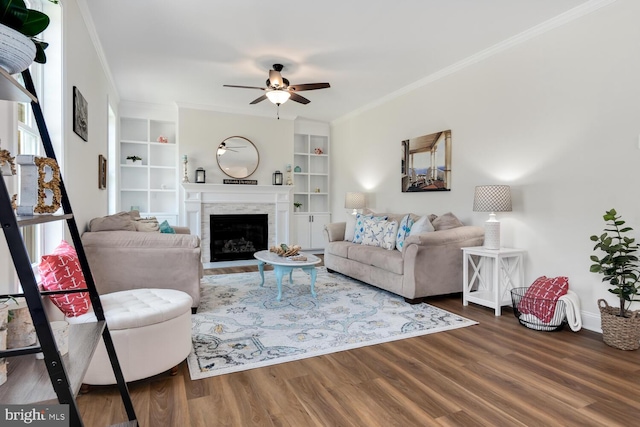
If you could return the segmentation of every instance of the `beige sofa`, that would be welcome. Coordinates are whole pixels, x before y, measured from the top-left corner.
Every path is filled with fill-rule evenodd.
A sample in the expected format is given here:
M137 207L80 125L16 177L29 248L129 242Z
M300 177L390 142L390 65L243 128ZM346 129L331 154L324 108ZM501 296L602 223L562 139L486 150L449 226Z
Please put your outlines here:
M484 239L484 228L475 226L466 226L459 222L453 224L449 223L440 227L436 216L431 216L432 224L436 225L435 230L406 237L402 250L381 248L345 241L346 222L334 223L325 225L325 231L328 242L324 252L324 263L329 272L337 272L383 289L404 297L408 303L421 303L425 297L462 292L462 247L482 246ZM405 214L372 214L379 216L387 216L389 221L395 220L400 223Z
M98 292L104 294L126 290L145 288L174 289L186 292L193 299L192 312L196 312L200 299L200 281L203 271L201 259L200 237L191 234L187 227L174 227L176 234L125 230L104 230L104 227L96 227L92 221L91 231L85 232L82 236L83 245ZM102 229L104 231L92 231Z

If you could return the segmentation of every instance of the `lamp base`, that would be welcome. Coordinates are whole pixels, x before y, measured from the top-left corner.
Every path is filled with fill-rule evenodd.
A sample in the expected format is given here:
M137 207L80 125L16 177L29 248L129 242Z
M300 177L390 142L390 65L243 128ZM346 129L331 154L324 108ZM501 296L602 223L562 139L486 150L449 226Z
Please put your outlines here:
M500 249L500 222L495 219L495 214L491 214L490 219L485 222L485 231L484 246L486 249L490 249L495 250Z

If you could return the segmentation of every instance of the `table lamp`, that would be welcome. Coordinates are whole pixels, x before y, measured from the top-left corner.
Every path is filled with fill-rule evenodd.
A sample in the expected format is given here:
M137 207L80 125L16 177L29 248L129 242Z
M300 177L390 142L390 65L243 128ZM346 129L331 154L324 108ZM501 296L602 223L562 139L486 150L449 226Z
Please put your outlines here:
M489 220L485 221L485 232L484 247L488 249L500 249L500 223L496 218L495 212L503 212L512 211L512 205L509 185L484 185L475 187L475 191L473 211L484 212L490 212Z
M356 215L358 209L363 209L365 206L365 194L358 192L347 192L345 196L345 209L353 209L351 215Z

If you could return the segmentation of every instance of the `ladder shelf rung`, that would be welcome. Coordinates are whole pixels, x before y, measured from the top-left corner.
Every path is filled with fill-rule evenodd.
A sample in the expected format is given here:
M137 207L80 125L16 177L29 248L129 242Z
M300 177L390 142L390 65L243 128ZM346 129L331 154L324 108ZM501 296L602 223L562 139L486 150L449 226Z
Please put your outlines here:
M41 214L43 215L23 216L17 216L16 218L17 222L20 227L45 223L52 222L69 219L73 218L73 214Z

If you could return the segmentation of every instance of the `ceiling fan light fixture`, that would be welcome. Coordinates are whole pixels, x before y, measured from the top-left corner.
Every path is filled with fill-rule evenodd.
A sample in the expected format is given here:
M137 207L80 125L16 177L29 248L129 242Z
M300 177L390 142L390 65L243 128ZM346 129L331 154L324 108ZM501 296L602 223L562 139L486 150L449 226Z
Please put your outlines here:
M268 98L273 104L280 105L284 103L289 99L291 95L288 91L282 90L270 90L266 92L267 99Z

